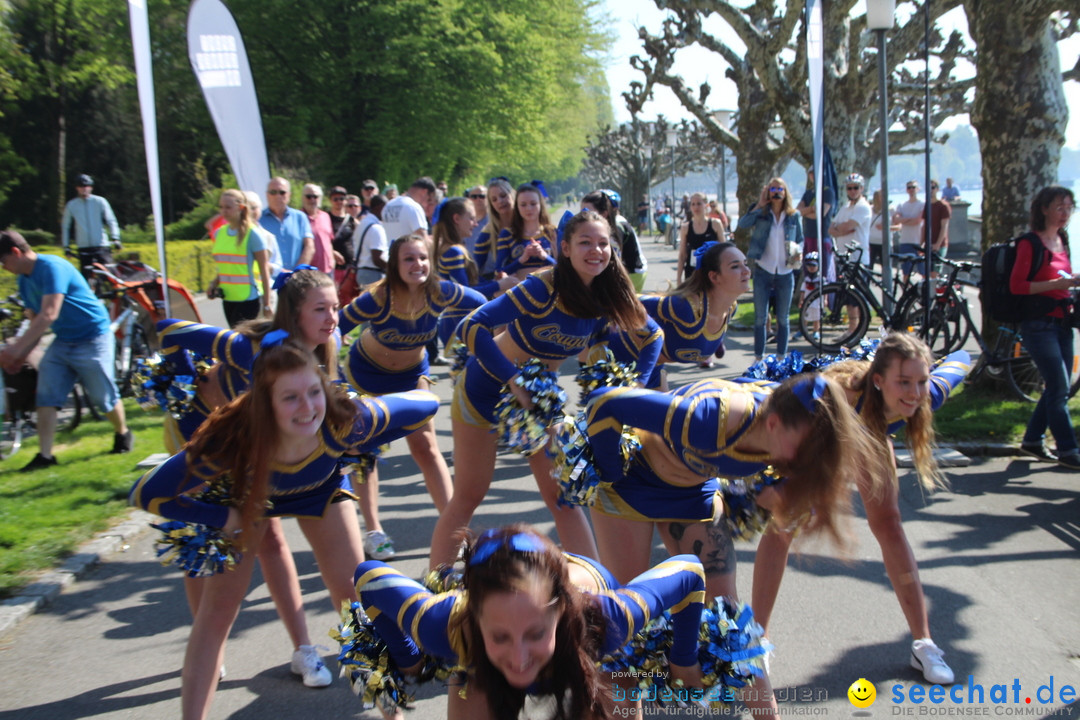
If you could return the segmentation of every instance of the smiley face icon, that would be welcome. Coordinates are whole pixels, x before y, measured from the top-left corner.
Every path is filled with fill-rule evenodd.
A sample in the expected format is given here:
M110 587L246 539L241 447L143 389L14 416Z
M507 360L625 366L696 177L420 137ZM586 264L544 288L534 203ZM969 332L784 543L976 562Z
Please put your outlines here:
M864 709L870 707L874 702L876 698L876 689L874 685L864 678L860 678L851 685L848 690L848 698L852 705L858 708Z

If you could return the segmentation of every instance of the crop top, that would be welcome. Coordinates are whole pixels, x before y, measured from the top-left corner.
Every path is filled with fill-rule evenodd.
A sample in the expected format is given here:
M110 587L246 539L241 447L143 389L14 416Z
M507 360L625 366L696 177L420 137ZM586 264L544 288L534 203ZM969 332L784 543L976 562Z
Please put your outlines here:
M450 620L466 610L467 590L458 589L436 595L390 566L380 561L366 561L358 566L354 578L360 602L399 667L406 668L416 664L427 654L468 667L469 655L462 632L449 631ZM704 599L704 573L699 559L691 554L672 557L632 580L629 584L586 593L608 620L602 647L603 654L614 653L651 620L669 609L673 618L674 640L668 659L675 664L689 666L697 662L699 628ZM614 583L609 573L595 561L567 554L568 561L583 561L595 567L594 577L603 576Z
M335 431L324 422L319 432L319 447L301 462L289 465L272 462L269 500L274 505L288 506L306 502L307 497L315 497L315 507L324 507L333 493L345 480L335 470L342 455L370 452L380 445L409 434L432 419L438 407L438 397L426 391L416 390L377 397L360 397L353 400L357 408L357 415L351 426ZM168 519L222 528L228 520L228 506L197 497L209 482L229 472L208 460L189 463L186 449L148 472L135 483L129 495L129 503ZM276 515L273 506L266 514Z
M679 295L644 296L640 298L649 315L658 322L664 333L663 356L667 362L699 363L711 358L719 346L737 307L737 303L733 303L729 309L723 325L717 333L709 333L706 328L709 310L708 298L704 296L687 298Z
M550 238L542 229L534 236L519 238L512 237L509 229L504 229L499 233L496 245L496 257L495 266L496 270L508 274L513 274L522 269L535 270L552 266L556 264ZM546 259L531 258L522 261L522 256L527 245L533 240L537 241L547 254Z
M519 370L499 349L494 340L495 329L505 325L510 338L531 356L544 360L561 360L575 355L597 342L603 342L608 329L608 321L601 317L578 317L570 314L554 292L554 270L531 275L502 295L469 314L458 327L456 333L488 373L503 383L509 381ZM647 363L647 355L642 352L643 358L637 369L645 376L652 372L653 363Z
M445 311L462 318L468 311L482 306L487 300L479 292L453 282L443 280L439 282L439 291L436 297L430 298L430 304L414 317L395 311L393 301L383 291L362 293L339 312L339 326L344 335L362 323L368 322L370 331L379 343L391 350L408 350L424 346L436 337L439 325L439 316Z
M436 269L440 277L445 280L454 282L465 287L470 287L480 293L488 299L492 299L499 288L497 280L480 280L475 284L469 284L468 279L467 267L468 256L465 247L457 243L448 247L438 256Z
M586 409L586 419L590 444L593 444L597 467L604 481L613 482L623 476L623 460L619 449L624 425L655 434L674 455L694 473L706 477L743 478L763 471L770 463L766 453L752 454L736 450L735 444L751 425L772 389L710 378L665 393L652 390L631 388L600 388L590 394ZM749 395L748 411L737 428L729 435L726 427L730 400L736 393Z

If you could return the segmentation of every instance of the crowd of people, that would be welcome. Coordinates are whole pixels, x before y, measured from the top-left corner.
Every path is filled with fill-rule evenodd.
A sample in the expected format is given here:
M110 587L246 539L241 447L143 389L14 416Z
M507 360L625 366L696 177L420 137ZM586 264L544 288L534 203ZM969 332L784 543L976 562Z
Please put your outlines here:
M861 175L846 178L846 203L818 234L813 192L796 204L783 178L772 178L737 226L751 232L747 254L728 240L729 218L712 216L705 195L690 195L680 234L676 284L669 292L639 295L647 269L634 226L621 215L618 192L597 189L561 219L550 217L543 183L514 184L502 176L453 198L427 176L390 198L368 179L357 196L336 185L325 212L319 185L304 185L302 210L289 206L291 184L283 177L270 180L265 210L254 193L226 189L209 227L228 329L173 319L158 324L164 359L157 378L186 388L185 403L167 402L166 438L171 457L134 483L130 502L165 518L163 539L184 569L193 623L181 674L183 718L206 718L223 669L225 644L258 560L293 647L289 668L313 688L333 682L306 628L297 572L279 520L294 516L311 546L332 603L361 610L359 622L382 644L377 668L350 673L359 695L372 693L386 717L400 717L405 695L369 689L371 675L425 676L432 663L449 668L448 717L517 718L528 695L552 697L557 718L610 717L614 701L601 676L613 656L634 652L634 638L667 611L675 638L662 652L668 681L705 692L724 674L709 670L698 632L709 606L742 618L746 658L728 691L737 699L743 682L767 691L766 638L793 539L822 535L843 550L851 543L851 485L856 486L913 639L908 662L932 684L950 684L955 678L933 636L916 561L900 520L892 434L904 427L919 479L929 491L943 486L933 455L933 414L969 370L963 350L936 362L926 345L906 332L889 333L866 360L845 360L769 382L707 379L670 389L663 367L674 362L713 368L739 299L753 288L755 360L764 357L769 306L775 307L779 357L788 353L788 314L800 273L803 292L828 267L822 260L834 243L869 245L874 216ZM1065 302L1075 284L1064 231L1075 200L1064 188L1047 188L1033 200L1031 242L1020 245L1012 292L1054 297L1053 310L1024 324L1024 338L1048 385L1024 436L1023 450L1080 469L1080 454L1065 405L1073 329ZM37 314L29 337L0 351L4 367L19 360L45 330L89 333L70 342L83 347L105 331L71 264L36 254L16 232L0 233L0 258ZM387 566L396 550L379 517L378 455L382 445L405 437L438 517L431 540L427 586ZM471 533L472 518L487 496L500 448L525 455L560 545L524 525ZM453 475L435 440L431 365L453 361ZM761 625L750 623L736 595L734 541L759 535L751 607ZM577 357L583 393L577 418L564 414L557 370ZM120 453L132 444L113 383L102 378L93 397L110 412ZM905 233L923 213L903 203L893 214L879 202L876 217ZM775 698L761 692L743 701L775 716ZM654 531L672 557L650 570ZM935 251L946 249L948 217L936 214ZM35 467L50 464L47 416ZM56 352L56 365L72 366L64 343ZM823 193L820 216L831 215L831 196ZM1047 428L1057 443L1056 456L1043 443Z

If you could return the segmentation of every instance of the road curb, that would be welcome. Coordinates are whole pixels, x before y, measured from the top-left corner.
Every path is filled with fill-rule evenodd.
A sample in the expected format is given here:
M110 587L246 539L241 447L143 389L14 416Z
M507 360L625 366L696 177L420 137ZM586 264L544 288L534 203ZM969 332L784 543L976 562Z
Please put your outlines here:
M126 550L133 539L149 530L149 523L158 520L156 516L141 510L131 509L124 520L96 536L79 547L78 551L55 568L40 575L35 582L21 589L17 595L0 603L0 638L15 629L19 623L48 605L68 586L85 575L108 555Z

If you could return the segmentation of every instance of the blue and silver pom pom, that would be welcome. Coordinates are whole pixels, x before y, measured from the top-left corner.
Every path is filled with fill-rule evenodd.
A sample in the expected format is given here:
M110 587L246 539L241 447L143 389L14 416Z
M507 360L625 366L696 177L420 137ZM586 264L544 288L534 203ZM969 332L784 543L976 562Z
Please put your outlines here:
M559 506L571 506L576 505L591 506L595 504L597 490L604 480L597 469L592 446L589 442L584 411L580 411L575 418L566 417L564 422L558 425L551 451L553 462L552 472L560 487L558 502ZM624 473L629 467L630 463L641 447L640 441L634 429L624 425L618 451L622 456Z
M771 513L757 504L756 497L763 488L780 482L784 479L775 474L771 467L750 478L731 479L721 478L719 480L724 506L724 519L730 527L733 537L745 540L751 540L766 530L771 520Z
M147 358L137 358L130 380L130 389L138 404L145 410L161 409L178 419L186 415L196 396L198 382L211 365L196 355L194 365L197 374L177 373L172 363L156 353Z
M532 409L527 410L520 405L508 386L504 388L495 408L497 437L500 445L520 454L530 456L541 450L547 442L547 428L562 416L567 397L565 391L559 386L557 373L548 370L542 362L536 359L530 359L520 367L519 373L512 382L516 382L528 392L533 404Z
M605 348L605 357L593 363L581 366L577 375L576 380L581 389L579 404L584 405L590 393L602 387L632 387L638 382L640 374L636 369L636 363L625 364L616 360L614 355L610 349Z
M150 525L163 532L163 536L155 542L157 555L163 565L175 565L183 569L189 577L208 577L234 568L241 559L241 555L234 543L218 529L199 524L194 524L177 521L168 521L163 523Z

